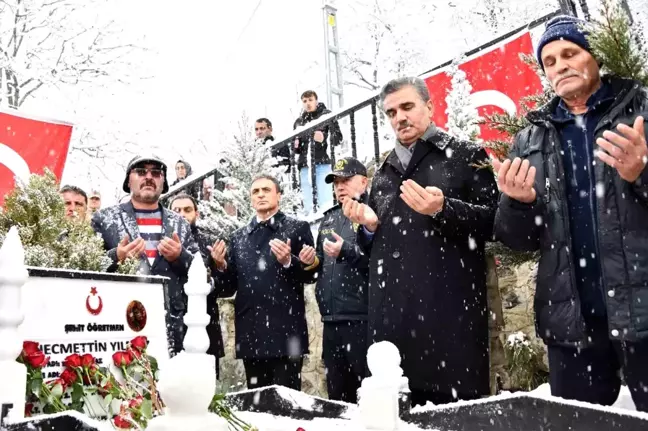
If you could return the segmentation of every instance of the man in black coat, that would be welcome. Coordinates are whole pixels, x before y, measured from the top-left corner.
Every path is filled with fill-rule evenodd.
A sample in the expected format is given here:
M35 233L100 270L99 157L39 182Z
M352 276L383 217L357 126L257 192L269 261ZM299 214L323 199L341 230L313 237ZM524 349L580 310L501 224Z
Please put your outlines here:
M173 197L170 205L172 210L183 217L190 225L191 231L193 236L197 242L201 255L204 261L209 274L209 281L213 286L213 280L211 274L216 270L215 266L215 262L211 255L211 251L215 242L208 233L199 228L196 223L200 215L198 208L197 201L192 197L186 194L180 194ZM219 373L219 358L224 357L224 350L220 325L219 312L217 298L223 296L219 290L214 288L207 297L207 312L210 317L210 321L206 328L210 343L207 354L213 355L216 359L216 364L217 378Z
M277 179L268 175L261 175L254 180L250 192L256 215L248 225L238 230L232 235L227 253L224 241L219 241L212 250L217 269L214 273L215 285L226 294L235 294L236 357L244 361L248 389L276 384L300 390L303 355L308 353L308 338L304 298L304 284L313 281L315 263L310 267L303 265L300 260L309 260L313 254L313 238L308 223L291 218L279 211L281 188Z
M348 199L364 201L368 181L366 167L359 161L351 156L337 161L333 172L326 177L326 184L334 183L334 191L339 204L325 212L324 217L320 224L316 248L316 254L318 261L316 295L324 326L323 331L323 357L326 368L326 376L329 399L357 403L357 391L366 373L367 333L369 256L365 254L357 244L357 233L358 225L353 223L343 214L341 205ZM313 265L316 256L312 256L312 260L304 261L308 265Z
M92 226L95 232L101 236L112 264L106 271L113 273L128 256L140 259L139 273L169 277L167 302L165 306L167 313L167 325L169 333L169 345L170 353L174 354L182 350L182 344L185 334L183 319L186 309L187 298L184 289L193 255L199 251L188 224L182 217L160 205L159 200L160 194L169 191L166 177L167 167L159 158L138 156L129 161L126 177L123 184L123 190L131 195L130 201L98 211L92 218Z
M381 93L383 108L397 136L395 147L374 177L368 205L348 199L343 206L344 214L360 226L358 240L370 254L369 333L372 342L386 340L395 344L401 352L403 373L408 377L414 404L424 404L428 401L438 404L460 399L474 399L489 394L488 312L487 313L485 242L491 238L498 194L492 171L474 167L488 158L485 151L473 143L461 141L437 129L430 119L433 107L425 82L418 78L400 78L387 83Z
M648 146L644 120L648 114L648 89L631 80L602 75L578 19L562 16L550 21L538 47L537 56L557 95L548 105L528 114L531 125L517 135L507 161L493 161L502 194L496 220L496 236L509 247L541 252L534 303L537 331L548 346L551 391L554 396L606 405L614 404L619 394L621 369L638 411L648 411L648 222Z
M271 121L266 118L260 118L255 121L255 133L258 145L266 145L271 147L271 157L277 159L276 166L281 166L285 168L284 173L290 173L290 149L288 145L278 148L272 147L274 143L273 130Z
M328 153L328 142L333 147L340 145L342 141L342 134L338 123L335 121L329 124L324 125L313 132L301 135L295 139L294 145L295 151L298 156L298 167L300 175L300 182L305 214L313 213L313 176L317 189L317 206L320 210L333 204L332 188L325 183L324 179L331 171L331 160ZM319 103L317 93L309 89L301 95L303 110L299 118L294 122L293 129L296 129L318 119L322 116L331 113L321 101ZM314 175L309 169L309 163L315 171Z

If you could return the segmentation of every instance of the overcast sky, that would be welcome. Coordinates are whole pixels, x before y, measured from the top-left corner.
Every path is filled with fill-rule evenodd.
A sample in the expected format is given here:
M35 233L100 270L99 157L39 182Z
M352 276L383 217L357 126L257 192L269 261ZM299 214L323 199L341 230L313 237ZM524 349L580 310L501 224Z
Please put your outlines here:
M107 132L137 143L142 150L154 147L172 166L178 156L189 157L196 169L205 169L213 165L215 157L200 157L199 141L211 148L231 141L232 126L244 110L252 119L264 116L272 119L276 137L290 133L293 121L300 111L299 95L306 89L314 89L324 95L324 62L322 0L247 0L225 1L201 0L110 0L111 13L124 28L123 40L141 40L149 51L142 55L140 74L152 77L129 86L115 85L89 91L70 88L62 95L58 93L26 108L92 128L100 138ZM420 3L435 10L434 21L420 31L420 51L425 50L430 68L450 58L455 51L466 50L490 40L493 35L475 31L474 17L469 16L481 0L421 0ZM121 184L119 169L111 169L107 179L77 163L68 163L63 181L96 185L101 184L102 190L110 202L116 184ZM363 18L350 16L352 10L340 6L341 46L349 45L361 36L362 28L356 30L351 24ZM558 2L547 0L525 0L514 4L540 15L554 9ZM358 98L358 92L347 86L346 104ZM131 155L123 155L115 148L116 157L123 165ZM502 17L512 27L519 25L517 17ZM629 0L632 8L646 0ZM394 0L380 0L382 5Z

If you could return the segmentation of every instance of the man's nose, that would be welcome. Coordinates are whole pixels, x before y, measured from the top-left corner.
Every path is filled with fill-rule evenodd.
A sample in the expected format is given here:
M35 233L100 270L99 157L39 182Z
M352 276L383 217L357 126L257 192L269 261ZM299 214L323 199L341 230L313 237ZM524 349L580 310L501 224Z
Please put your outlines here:
M399 108L396 112L396 117L395 117L398 123L399 123L407 119L407 118L404 111L400 109Z

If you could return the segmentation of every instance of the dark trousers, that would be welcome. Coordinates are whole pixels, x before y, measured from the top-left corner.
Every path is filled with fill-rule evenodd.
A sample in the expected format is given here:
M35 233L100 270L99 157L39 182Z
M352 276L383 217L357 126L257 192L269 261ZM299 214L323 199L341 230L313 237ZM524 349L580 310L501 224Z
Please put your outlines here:
M326 369L327 386L329 399L353 403L357 403L357 392L366 373L367 335L367 321L344 321L342 322L325 322L323 332L323 358Z
M291 358L287 357L277 358L243 359L248 389L253 389L273 385L281 385L299 391L301 390L301 372L303 361L303 357Z
M638 411L648 412L648 340L634 343L611 341L608 337L608 329L606 320L597 320L589 324L592 345L581 349L558 346L548 346L548 352L552 395L563 398L603 405L611 405L617 400L621 384L620 371L622 371Z

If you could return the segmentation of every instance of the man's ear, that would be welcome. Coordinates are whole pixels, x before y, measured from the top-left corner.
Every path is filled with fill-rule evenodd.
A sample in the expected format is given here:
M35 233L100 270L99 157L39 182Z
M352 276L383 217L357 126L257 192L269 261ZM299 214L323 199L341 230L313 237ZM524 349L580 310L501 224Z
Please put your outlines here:
M426 105L427 107L430 111L430 117L431 119L434 115L434 113L435 109L433 101L431 99L427 101Z

